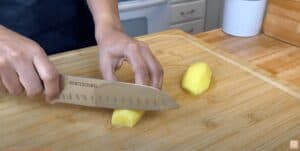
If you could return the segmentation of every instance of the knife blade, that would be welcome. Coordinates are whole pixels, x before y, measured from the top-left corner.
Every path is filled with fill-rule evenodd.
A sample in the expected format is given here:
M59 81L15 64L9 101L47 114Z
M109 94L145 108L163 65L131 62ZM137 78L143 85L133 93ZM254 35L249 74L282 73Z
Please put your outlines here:
M90 78L86 78L74 76L62 75L62 84L63 89L58 98L55 102L60 103L64 103L92 107L96 107L116 109L120 109L143 110L147 111L150 110L159 110L174 109L180 106L170 97L164 92L152 87L147 86L128 83L120 82L107 81L103 80Z

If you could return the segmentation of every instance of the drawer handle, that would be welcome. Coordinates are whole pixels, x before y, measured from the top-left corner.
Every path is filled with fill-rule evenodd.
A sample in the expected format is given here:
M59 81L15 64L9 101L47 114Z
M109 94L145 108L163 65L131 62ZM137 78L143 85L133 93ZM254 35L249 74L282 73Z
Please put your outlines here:
M191 15L195 13L195 9L192 9L192 10L184 12L185 11L180 12L180 15L184 16L187 15Z

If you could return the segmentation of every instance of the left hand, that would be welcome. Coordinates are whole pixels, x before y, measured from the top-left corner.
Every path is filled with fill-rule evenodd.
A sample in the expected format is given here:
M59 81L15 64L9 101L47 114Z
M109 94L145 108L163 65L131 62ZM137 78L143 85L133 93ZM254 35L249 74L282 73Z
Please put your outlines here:
M122 65L123 61L127 61L130 63L135 74L135 83L139 84L143 84L150 85L157 88L161 88L163 81L163 70L160 64L151 51L149 47L145 42L139 41L128 36L121 31L116 29L110 29L106 30L102 29L105 33L96 34L96 38L98 43L98 46L100 50L99 55L100 68L103 78L107 80L117 80L115 75L115 71Z

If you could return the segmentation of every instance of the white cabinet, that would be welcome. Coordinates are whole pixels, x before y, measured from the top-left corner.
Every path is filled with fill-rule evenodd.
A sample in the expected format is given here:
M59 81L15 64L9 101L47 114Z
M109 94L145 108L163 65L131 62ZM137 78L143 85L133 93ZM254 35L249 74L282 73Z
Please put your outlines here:
M169 2L170 14L170 18L169 22L170 24L169 28L179 28L189 33L198 33L204 31L205 27L206 4L206 0L170 0Z
M197 20L181 23L169 26L172 28L177 28L181 29L186 32L191 33L196 33L203 32L204 30L204 20L202 19L198 19L200 20Z
M190 2L182 3L175 4L170 6L171 16L171 22L172 24L180 22L188 21L198 19L203 19L205 16L205 0L201 0L199 1L194 1Z

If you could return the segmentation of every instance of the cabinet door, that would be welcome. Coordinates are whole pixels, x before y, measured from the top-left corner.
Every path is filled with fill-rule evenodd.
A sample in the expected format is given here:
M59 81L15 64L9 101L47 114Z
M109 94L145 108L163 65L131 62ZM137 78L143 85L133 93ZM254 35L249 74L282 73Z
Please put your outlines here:
M199 33L204 31L204 19L199 19L201 20L197 20L183 23L172 25L171 24L170 28L178 28L188 33L194 34Z
M203 19L205 16L205 11L206 5L205 0L197 0L199 1L194 1L183 3L174 4L170 6L171 16L171 24L182 22L189 21L197 19Z
M206 9L207 9L206 15L205 28L206 31L209 30L215 29L220 27L222 23L223 14L224 0L208 0L207 3Z

